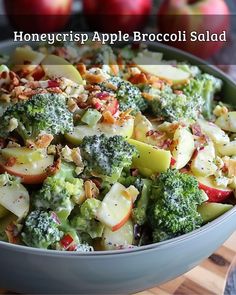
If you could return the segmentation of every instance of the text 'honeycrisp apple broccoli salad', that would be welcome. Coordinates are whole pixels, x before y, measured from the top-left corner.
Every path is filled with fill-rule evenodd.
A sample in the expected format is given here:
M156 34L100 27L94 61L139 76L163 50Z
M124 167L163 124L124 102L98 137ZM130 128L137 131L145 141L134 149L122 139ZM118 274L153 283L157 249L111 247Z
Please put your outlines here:
M89 251L126 249L163 241L192 231L213 220L233 207L236 184L236 112L233 106L222 103L219 95L223 82L215 77L200 71L199 67L173 61L164 61L161 53L151 52L147 48L127 46L121 49L113 49L109 46L89 45L82 46L63 44L59 46L40 47L36 50L26 46L17 48L9 58L3 56L4 61L0 69L0 239L6 242L44 249L85 252Z

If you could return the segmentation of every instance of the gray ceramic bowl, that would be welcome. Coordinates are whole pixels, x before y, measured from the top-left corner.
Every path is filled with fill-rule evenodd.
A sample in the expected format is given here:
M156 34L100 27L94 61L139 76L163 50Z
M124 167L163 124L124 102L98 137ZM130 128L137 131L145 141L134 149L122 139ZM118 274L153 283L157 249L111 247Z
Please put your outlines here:
M236 206L219 218L197 230L190 233L171 240L134 249L126 250L89 253L81 254L70 252L47 251L0 242L0 264L1 268L0 279L0 287L14 291L32 294L33 293L93 294L132 293L146 289L174 278L191 269L215 251L236 229ZM151 45L150 49L162 51L167 59L187 60L194 64L200 64L203 70L224 80L223 98L236 103L236 84L221 72L213 67L207 66L200 60L175 49L161 45ZM6 42L1 44L0 51L10 52L17 44Z

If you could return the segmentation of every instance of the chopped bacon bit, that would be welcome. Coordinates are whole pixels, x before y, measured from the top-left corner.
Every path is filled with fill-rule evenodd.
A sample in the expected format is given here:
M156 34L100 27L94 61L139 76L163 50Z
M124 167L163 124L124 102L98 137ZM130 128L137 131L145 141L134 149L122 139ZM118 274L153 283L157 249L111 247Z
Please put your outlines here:
M165 133L160 131L154 130L150 130L146 133L146 137L152 136L156 138L161 138L166 135L165 134Z
M47 173L49 176L53 176L54 175L60 170L61 164L61 158L59 158L52 164L54 165L49 166L47 169Z
M152 136L154 134L154 130L148 130L150 131L146 132L146 137Z
M9 157L5 163L5 166L8 167L13 167L17 162L17 158L15 157Z
M129 78L129 81L133 84L147 84L148 82L148 80L145 74L143 73L139 73L141 74L137 74Z
M201 137L203 134L201 128L199 124L195 123L196 124L193 124L192 123L191 128L193 135Z
M154 98L154 96L148 93L144 92L143 91L142 95L144 98L145 99L149 101L153 100Z
M40 81L45 75L45 73L42 67L40 66L38 66L38 68L37 66L35 70L34 68L34 71L30 74L34 79L36 81Z
M86 74L87 70L86 69L86 65L83 63L79 63L78 65L77 63L77 67L76 65L77 69L81 75L82 76L84 76Z
M2 73L1 71L0 78L2 79L6 79L8 74L8 72L7 71L3 71Z
M183 92L182 90L174 90L174 92L176 95L180 95L184 93Z
M229 168L228 167L226 163L224 163L224 166L222 168L222 172L224 173L228 173Z
M49 80L48 83L48 87L51 88L55 88L60 86L60 83L58 81L54 80Z
M97 178L92 178L91 181L96 185L98 189L100 189L102 184L101 180Z
M160 148L165 149L170 149L173 143L174 142L170 139L165 139L167 140L164 140L161 146L160 147Z
M194 151L191 159L193 160L194 159L197 157L199 149L198 151L197 147Z
M6 228L5 232L7 236L9 243L16 244L20 243L19 242L19 230L14 222L11 222Z
M116 114L119 109L119 104L117 99L114 99L110 101L106 107L106 110L110 112L112 115Z
M116 122L116 119L113 117L111 112L109 111L104 111L102 115L103 115L103 121L104 123L113 124Z
M136 169L131 169L131 175L135 177L136 177L140 174L139 173L138 169L134 168Z
M6 145L6 140L4 138L0 138L0 149L4 148Z
M93 103L93 105L96 110L100 110L103 106L103 105L100 100L94 100Z
M98 98L101 100L108 100L110 98L110 94L106 92L99 92L101 93L97 93L96 96Z

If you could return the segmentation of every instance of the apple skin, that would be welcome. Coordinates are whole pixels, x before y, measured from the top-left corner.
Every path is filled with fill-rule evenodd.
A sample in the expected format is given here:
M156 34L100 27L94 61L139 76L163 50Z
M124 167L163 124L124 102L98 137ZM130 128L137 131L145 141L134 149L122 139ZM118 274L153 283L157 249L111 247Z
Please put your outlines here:
M5 0L4 3L6 13L11 24L14 28L19 30L31 33L42 33L55 32L64 28L70 17L71 12L72 8L72 0L42 0L38 1L26 0Z
M21 178L21 182L24 184L39 184L43 183L44 180L48 177L48 173L47 172L41 173L43 174L33 175L29 175L18 173L11 167L7 167L3 165L0 162L0 173L4 173L7 172L8 174L16 176Z
M199 188L205 191L205 192L208 196L208 202L215 202L217 203L222 202L228 198L232 193L234 191L230 190L223 190L211 187L208 186L201 183L199 183Z
M233 190L229 188L222 188L216 185L214 182L212 177L206 177L196 176L191 173L191 171L190 171L185 168L181 169L181 172L184 173L194 176L197 180L199 189L203 190L206 194L207 194L208 198L207 202L221 203L222 202L229 198L233 193Z
M141 30L144 26L150 14L152 7L152 0L112 0L106 0L102 1L102 8L100 1L90 0L83 0L83 9L86 20L91 30L96 30L103 32L108 32L113 33L119 31L119 30L126 33L130 33L136 30Z
M213 33L221 34L224 30L228 32L230 25L230 18L229 16L230 12L228 7L224 0L204 0L200 1L196 0L191 1L185 0L164 0L160 6L157 17L158 26L161 33L175 33L178 31L186 31L187 37L189 41L183 42L168 42L168 44L191 53L201 58L206 59L212 56L220 50L226 43L220 41L214 42L212 41L206 42L195 41L197 42L190 41L190 31L196 31L199 33L205 33L206 29Z
M21 182L25 184L41 184L48 176L47 168L54 164L54 157L52 156L47 156L49 157L45 157L41 160L36 161L33 163L37 163L37 166L35 165L32 166L32 163L28 164L18 164L11 166L7 166L5 163L7 162L1 156L0 158L0 173L4 173L7 172L8 174L16 176L21 178Z
M230 197L233 192L233 190L231 189L218 186L216 184L213 177L196 177L198 181L199 185L199 189L200 189L204 190L208 197L208 202L214 202L219 203L224 201Z

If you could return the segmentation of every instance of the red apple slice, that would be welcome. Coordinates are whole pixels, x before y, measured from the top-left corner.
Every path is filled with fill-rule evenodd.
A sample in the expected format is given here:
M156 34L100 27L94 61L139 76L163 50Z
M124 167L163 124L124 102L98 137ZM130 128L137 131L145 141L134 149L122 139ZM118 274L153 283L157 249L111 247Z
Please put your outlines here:
M119 183L115 183L105 197L102 202L97 212L96 216L98 220L107 226L113 231L116 231L124 225L130 217L134 198L134 194L138 195L138 190L134 188L131 191L130 186L128 189Z
M201 177L197 177L199 184L199 188L205 191L205 192L208 196L208 202L221 202L227 199L233 192L233 190L228 188L222 187L224 186L219 186L214 182L214 178L212 177L205 177L207 178Z
M22 164L14 164L13 166L9 166L6 164L6 160L2 157L0 157L0 173L8 172L11 176L12 175L20 177L22 179L22 183L29 184L39 184L43 182L47 177L48 176L47 172L47 168L52 165L54 161L54 157L50 155L46 155L43 159L30 163Z

